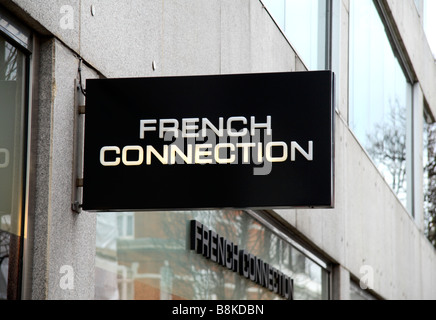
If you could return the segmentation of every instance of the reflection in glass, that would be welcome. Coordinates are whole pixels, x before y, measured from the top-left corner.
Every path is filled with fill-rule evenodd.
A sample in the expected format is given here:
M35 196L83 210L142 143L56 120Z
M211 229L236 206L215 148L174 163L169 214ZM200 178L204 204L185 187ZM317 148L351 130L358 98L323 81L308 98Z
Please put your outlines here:
M281 299L282 297L199 255L189 249L189 221L194 219L253 254L294 279L294 298L299 299L328 299L328 273L293 247L243 211L198 211L194 212L134 212L134 238L120 237L118 233L117 218L124 213L98 213L97 224L96 272L96 299L175 300L217 299L223 300L248 299L252 300L269 299Z
M328 20L328 0L262 0L262 1L278 25L282 30L301 59L305 63L309 70L323 70L329 68L328 57Z
M382 22L372 1L368 0L351 0L350 5L350 87L349 92L350 104L349 123L355 135L371 157L388 183L405 206L407 205L407 181L406 177L407 145L407 114L411 105L411 86L408 82L397 59L394 54Z
M436 248L436 124L432 122L430 118L425 113L424 117L423 144L423 166L424 170L423 179L424 183L423 187L424 195L424 233L434 247Z
M25 56L17 49L0 36L0 299L6 299L8 277L10 244L12 235L20 236L23 173L22 172L23 163L24 121L24 102Z

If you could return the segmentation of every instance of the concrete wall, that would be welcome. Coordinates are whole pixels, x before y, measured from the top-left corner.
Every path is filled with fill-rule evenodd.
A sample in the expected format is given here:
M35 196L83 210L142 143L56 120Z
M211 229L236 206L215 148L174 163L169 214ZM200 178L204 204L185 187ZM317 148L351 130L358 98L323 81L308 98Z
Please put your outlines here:
M31 274L33 281L31 299L93 299L94 289L90 284L93 280L94 275L95 237L95 216L88 214L77 215L72 213L70 209L71 205L73 161L73 140L75 80L77 76L78 61L71 50L53 38L41 42L38 80L40 89L38 106L39 112L37 122L38 126L36 164L35 201L34 213L29 215L34 220L33 263ZM63 266L71 267L74 274L74 290L62 290L60 285L62 276L66 276ZM89 77L96 77L96 73L85 69L84 73Z
M51 36L41 40L39 82L38 140L36 175L36 202L34 210L35 229L32 290L31 297L35 299L93 299L94 284L95 215L85 212L77 216L70 210L72 178L74 81L77 77L78 55L82 56L89 67L85 69L85 78L97 77L99 73L106 77L125 77L287 71L303 70L304 66L262 5L261 1L201 0L196 1L174 0L169 1L157 0L54 0L48 1L0 0L5 5L42 34ZM342 290L336 297L349 298L347 275L359 277L361 266L370 265L374 270L374 291L386 299L407 299L436 298L436 254L348 128L348 0L335 0L337 23L333 28L338 32L334 42L334 52L337 56L334 67L337 74L338 88L336 123L336 207L332 210L281 210L276 212L334 262L340 264L340 280L335 279L335 287ZM432 108L436 108L435 93L436 71L428 66L428 50L422 50L426 45L421 37L412 37L411 30L419 32L417 14L407 10L414 0L386 1L404 38L404 42L425 96ZM62 290L59 284L61 280L60 268L64 265L71 265L75 273L74 290ZM61 28L60 20L65 16L60 10L65 4L72 7L74 28L70 30ZM157 68L152 70L153 60ZM95 11L91 15L91 5Z

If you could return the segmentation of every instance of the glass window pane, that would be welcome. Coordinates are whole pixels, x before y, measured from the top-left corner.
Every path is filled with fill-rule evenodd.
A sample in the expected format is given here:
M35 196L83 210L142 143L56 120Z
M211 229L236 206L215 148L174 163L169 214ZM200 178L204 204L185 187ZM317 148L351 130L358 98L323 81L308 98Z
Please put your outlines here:
M434 58L436 59L436 1L434 0L424 0L424 29L431 49L433 53Z
M11 236L20 236L23 177L24 122L25 56L19 50L9 43L0 35L0 299L6 299L7 282L8 282L9 255Z
M328 57L328 45L327 41L328 37L327 32L328 32L327 23L329 21L327 8L328 4L328 0L262 0L265 5L279 26L283 31L298 55L310 70L323 70L329 68Z
M425 114L424 119L423 142L423 163L424 173L423 178L424 184L423 188L424 194L424 233L432 244L432 245L436 247L436 124L431 122L429 118Z
M190 211L186 212L138 212L134 214L134 238L121 238L117 233L117 221L115 213L98 213L97 224L96 272L96 299L105 299L166 300L171 299L206 300L211 299L228 300L247 299L254 300L269 299L282 299L279 295L205 258L189 249L189 221L195 219L223 237L238 245L243 249L273 266L294 279L294 298L299 299L328 299L328 272L302 254L285 241L249 215L242 211Z
M411 88L393 51L385 31L384 26L372 1L368 0L352 0L350 4L350 85L349 89L350 103L349 124L357 138L370 155L384 177L406 207L407 197L406 165L407 151L407 134L409 117L407 115L411 106Z

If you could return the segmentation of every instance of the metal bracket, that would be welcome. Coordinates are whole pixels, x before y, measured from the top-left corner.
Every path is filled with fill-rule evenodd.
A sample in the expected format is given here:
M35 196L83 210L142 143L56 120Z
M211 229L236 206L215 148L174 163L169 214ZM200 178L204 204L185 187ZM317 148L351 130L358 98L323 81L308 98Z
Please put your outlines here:
M75 80L75 91L74 114L74 153L73 158L72 201L72 205L71 207L72 211L78 214L82 212L83 196L83 162L84 148L85 104L85 97L77 80Z

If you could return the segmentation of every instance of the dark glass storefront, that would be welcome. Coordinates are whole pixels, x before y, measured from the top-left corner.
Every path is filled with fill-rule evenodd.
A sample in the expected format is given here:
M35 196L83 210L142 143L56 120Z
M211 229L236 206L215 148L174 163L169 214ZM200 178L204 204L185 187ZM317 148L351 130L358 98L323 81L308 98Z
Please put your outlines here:
M97 219L96 278L96 299L173 300L264 300L283 299L283 297L203 257L189 248L189 222L194 219L205 225L210 229L276 268L294 280L294 298L303 300L316 299L329 299L330 273L327 265L318 260L311 259L295 242L294 246L291 239L277 232L258 218L262 218L261 213L241 211L183 211L179 212L155 212L99 213Z
M25 157L26 107L26 90L27 58L17 45L4 36L0 29L0 300L7 299L15 299L19 297L20 287L20 276L21 254L24 198ZM1 27L5 28L5 21L0 14Z

